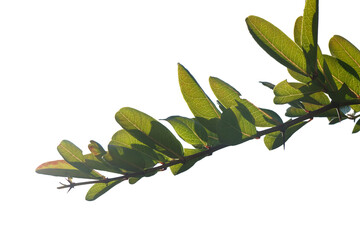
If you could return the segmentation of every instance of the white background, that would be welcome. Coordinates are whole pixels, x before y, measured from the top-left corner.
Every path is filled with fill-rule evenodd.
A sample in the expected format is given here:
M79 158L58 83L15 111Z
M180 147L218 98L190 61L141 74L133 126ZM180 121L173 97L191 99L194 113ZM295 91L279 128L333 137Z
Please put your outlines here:
M88 202L84 199L89 186L77 187L68 194L55 188L65 179L35 174L35 168L43 162L60 159L56 149L62 139L69 139L86 152L89 140L95 140L106 146L114 132L120 129L113 116L122 107L131 106L160 119L173 115L192 116L181 95L177 80L177 62L182 63L196 78L208 95L214 99L208 84L208 76L216 76L228 82L239 90L243 96L259 106L274 109L284 116L285 106L273 106L271 91L261 85L259 81L279 82L290 78L286 70L259 47L248 32L244 19L250 14L264 17L292 37L294 20L303 13L304 1L275 0L231 1L135 1L51 1L5 1L0 1L0 24L1 188L0 212L2 221L0 234L2 239L207 239L360 239L360 182L359 135L351 135L353 123L349 121L330 127L325 119L316 119L299 131L287 142L285 152L282 148L269 152L260 139L217 152L187 172L175 177L167 171L133 185L122 183L94 202ZM327 0L320 3L320 23L319 42L324 53L328 53L328 41L335 33L343 36L360 47L360 35L358 29L358 3L354 0Z

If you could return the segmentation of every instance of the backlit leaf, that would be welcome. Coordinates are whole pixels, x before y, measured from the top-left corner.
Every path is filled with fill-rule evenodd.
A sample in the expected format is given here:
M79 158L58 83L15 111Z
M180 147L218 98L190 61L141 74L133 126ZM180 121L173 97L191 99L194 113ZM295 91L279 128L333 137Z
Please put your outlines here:
M196 120L183 117L179 116L172 116L165 119L165 120L169 122L180 137L186 142L192 145L197 148L202 148L207 147L208 135L206 131L201 124L199 124Z
M313 76L317 75L317 56L318 48L317 50L318 30L318 0L306 0L304 12L302 21L301 38L301 46L304 52L307 63L307 67L306 70L309 76Z
M210 80L210 85L215 95L221 103L226 109L231 107L236 106L240 103L245 107L246 107L254 119L255 121L255 125L261 127L268 127L275 126L282 123L281 118L274 112L270 110L259 108L249 101L245 99L240 99L240 94L237 90L227 83L217 78L212 77Z
M300 123L293 125L290 127L286 129L284 139L282 133L279 131L268 134L264 137L264 142L266 146L269 150L272 150L277 148L281 146L297 131L308 122L300 122Z
M108 183L97 183L92 186L87 193L87 194L85 198L87 201L91 201L95 200L101 196L112 188L124 180L113 180L115 181L111 181Z
M249 16L246 20L249 30L252 35L258 44L270 55L280 63L290 69L306 76L308 76L306 69L306 60L304 54L302 50L299 46L280 30L269 22L259 17L253 16Z
M96 177L90 174L84 173L86 172L81 171L74 167L64 160L55 160L57 161L52 161L46 162L42 164L38 167L36 168L36 172L40 174L50 175L54 176L80 178L94 179L98 179L98 177Z
M332 74L333 77L337 84L341 86L345 83L350 90L357 96L355 97L360 97L360 80L357 75L351 67L347 64L331 56L325 55L324 56L324 57Z
M126 171L131 172L140 172L147 168L154 166L155 164L153 160L140 152L134 150L119 146L109 145L108 148L109 148L109 152L112 157L110 163L115 166Z
M63 140L59 145L57 148L59 153L64 159L66 161L73 166L83 172L91 175L95 178L104 178L103 176L88 166L86 164L85 159L83 155L81 150L79 148L69 141L65 140Z
M110 141L109 145L119 146L135 150L140 152L152 159L154 159L158 162L162 162L163 163L168 161L167 157L164 155L156 151L147 145L141 142L134 137L128 132L126 130L122 129L122 130L117 131L113 136L111 141Z
M205 93L199 85L195 79L186 68L185 68L180 64L178 64L178 71L179 83L181 90L183 96L191 111L199 122L208 129L216 134L216 127L221 115L220 111L216 107L215 105Z
M116 121L127 131L133 136L140 141L152 148L170 157L177 158L181 158L183 155L183 148L180 142L176 138L166 127L156 120L150 116L133 108L126 107L119 110L116 114Z
M351 42L340 36L336 35L330 39L329 46L330 51L333 56L339 59L344 62L350 66L356 71L357 75L356 77L359 78L360 72L360 52Z
M233 87L227 83L218 78L212 77L210 77L209 82L212 89L215 95L222 105L226 108L230 108L232 106L236 106L237 104L236 100L237 101L241 100L240 99L241 94Z
M275 104L283 104L295 101L304 97L320 91L322 89L314 85L309 85L301 83L290 83L285 80L285 81L280 82L279 84L275 86L274 91L275 96L274 101Z
M295 22L294 29L294 40L297 45L301 47L302 45L302 26L303 16L301 16L297 18Z
M238 106L234 106L225 110L221 116L221 120L218 126L220 142L231 145L235 145L243 142L250 139L257 133L255 126L255 121L249 111L246 107L239 103Z

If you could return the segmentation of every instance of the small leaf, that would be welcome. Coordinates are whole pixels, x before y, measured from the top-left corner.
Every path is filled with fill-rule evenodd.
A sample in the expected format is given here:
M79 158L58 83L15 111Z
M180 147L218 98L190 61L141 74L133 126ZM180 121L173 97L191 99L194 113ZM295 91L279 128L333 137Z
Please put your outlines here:
M336 35L330 39L329 46L331 54L335 57L346 63L356 71L357 75L356 77L359 78L360 72L360 52L351 42L340 36Z
M183 96L191 111L199 122L205 127L216 134L216 127L221 115L220 111L216 107L215 105L205 93L194 78L187 69L180 64L178 64L178 71L179 83L181 90Z
M92 175L79 170L68 163L64 160L55 160L57 161L53 161L45 162L35 169L37 173L42 174L56 176L71 178L82 178L93 179L97 179L99 178Z
M112 188L124 180L113 180L115 181L111 181L108 183L97 183L92 186L87 193L86 198L84 198L88 201L92 201L95 200L101 196Z
M196 120L183 117L179 116L172 116L164 120L169 122L180 137L186 142L192 145L197 148L202 148L207 147L208 135L206 131L201 124L199 124Z
M263 19L259 17L253 16L249 16L246 20L249 30L253 37L260 46L270 55L276 60L288 68L301 74L308 76L306 69L306 60L303 52L301 48L279 29L270 23Z
M260 81L261 84L273 90L275 86L275 85L269 82Z
M356 133L360 131L360 118L356 123L353 129L352 133Z
M102 157L102 156L106 154L106 151L104 149L100 144L95 141L91 140L89 145L88 146L89 149L91 153L95 155L96 156Z
M279 83L279 84L275 86L274 91L275 96L274 101L275 104L283 104L295 101L300 99L304 97L320 91L322 89L314 85L310 85L299 83L288 83L286 80Z
M317 42L318 38L318 0L306 0L303 18L302 20L301 39L301 46L304 52L307 64L306 70L309 76L317 76L317 58L318 46Z
M231 145L235 145L251 139L257 132L255 126L255 121L254 119L246 107L239 103L238 102L238 106L234 106L228 109L222 114L220 124L219 122L218 129L220 142Z
M69 141L65 140L63 140L57 148L60 154L64 159L66 161L73 166L83 172L87 174L89 174L96 178L104 178L102 175L95 171L93 169L86 165L85 159L83 155L81 150L79 148Z
M286 129L284 139L282 133L279 131L268 134L265 136L264 141L265 144L268 149L271 150L275 149L283 145L292 135L307 123L308 122L300 122L300 123L293 125Z
M300 47L302 46L302 26L303 16L301 16L297 18L295 22L294 29L294 40L296 44Z
M134 137L145 144L154 149L170 157L177 158L181 158L183 155L183 148L180 142L176 138L166 127L156 120L150 116L144 113L132 108L127 107L119 110L116 114L116 121L127 131Z
M184 164L180 163L172 166L170 168L173 175L177 175L186 171L195 165L195 163L204 158L206 156L202 156L191 160L189 160L185 163ZM185 156L188 156L193 155L200 152L205 151L205 149L184 149L185 153Z

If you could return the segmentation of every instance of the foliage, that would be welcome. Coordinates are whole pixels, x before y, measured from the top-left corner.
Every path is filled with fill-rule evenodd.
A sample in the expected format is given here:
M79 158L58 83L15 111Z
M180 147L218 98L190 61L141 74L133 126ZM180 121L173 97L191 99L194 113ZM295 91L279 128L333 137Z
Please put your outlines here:
M176 175L188 170L198 161L225 147L236 145L263 136L265 145L270 151L280 147L295 133L315 117L327 117L330 124L335 124L347 119L355 120L359 117L360 105L360 51L351 43L343 37L337 35L330 39L329 45L331 56L323 55L317 43L318 35L318 0L306 0L304 14L297 19L295 23L293 40L269 22L257 16L250 16L245 20L250 33L261 48L287 69L296 82L282 81L276 85L266 82L261 83L274 91L274 104L289 104L286 116L294 118L284 122L276 112L256 106L248 100L241 97L240 92L219 78L210 77L209 83L217 99L217 105L211 100L188 70L178 63L179 84L183 96L194 117L171 116L164 120L170 124L181 139L194 147L192 149L184 148L176 136L158 120L138 110L128 107L120 109L116 114L116 120L122 128L114 134L106 150L97 142L91 141L89 145L90 153L85 154L70 141L65 140L60 143L58 150L63 159L44 163L36 169L36 173L66 177L69 183L58 188L72 188L79 185L93 184L86 196L86 200L95 200L119 183L128 180L132 185L144 177L149 177L168 168ZM118 173L119 177L107 178L97 171ZM81 178L92 179L91 181L74 183L71 178ZM360 131L360 119L354 126L353 134Z

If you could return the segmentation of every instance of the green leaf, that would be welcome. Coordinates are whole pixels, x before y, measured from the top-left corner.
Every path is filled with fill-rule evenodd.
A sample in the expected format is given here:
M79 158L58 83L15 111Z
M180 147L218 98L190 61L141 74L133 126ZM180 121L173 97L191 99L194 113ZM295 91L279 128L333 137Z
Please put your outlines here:
M286 110L286 114L284 114L288 117L297 117L305 115L310 112L313 111L317 110L325 106L326 105L320 105L308 103L303 103L304 107L305 108L301 108L291 107ZM332 117L330 118L336 117L338 116L337 112L334 108L316 116L317 117Z
M255 121L253 117L249 111L245 106L238 102L238 106L234 106L230 108L223 112L221 116L221 120L218 126L218 130L219 134L220 142L231 145L235 145L251 139L255 136L257 132L255 126Z
M191 111L199 122L205 127L216 134L216 127L221 115L220 111L216 107L215 105L205 93L194 78L187 69L180 64L178 64L178 71L179 83L181 90L183 96Z
M57 161L52 161L46 162L37 167L36 170L37 173L42 174L56 176L71 178L81 178L94 179L99 179L91 174L88 174L82 171L81 171L74 167L64 160L55 160Z
M85 154L84 156L86 165L91 168L94 169L98 170L111 172L118 173L124 173L120 169L114 166L113 166L107 161L103 158L98 157L91 153L89 154Z
M272 150L277 148L281 146L297 131L307 123L308 122L301 122L291 126L286 129L284 139L282 133L279 131L274 132L266 135L264 139L264 142L266 146L269 150Z
M250 113L255 121L255 125L261 127L268 127L275 126L282 123L281 118L274 112L270 110L259 108L249 101L245 99L240 99L240 93L234 88L232 86L217 78L211 77L210 80L210 85L215 95L219 100L224 107L228 108L236 106L240 103L247 108Z
M126 107L119 110L116 114L116 121L127 131L134 137L145 144L154 149L170 157L175 158L181 158L183 155L183 148L180 142L176 138L166 127L156 120L150 116L133 108Z
M294 40L297 45L301 47L302 45L302 26L303 16L301 16L297 18L295 22L294 29Z
M357 74L355 75L358 79L359 78L360 72L360 52L351 42L340 36L336 35L330 39L329 46L331 54L335 57L339 59L347 64L355 70Z
M292 77L298 81L304 83L308 83L312 81L311 78L298 73L289 69L288 70L288 71L291 77Z
M360 118L356 123L353 129L352 133L356 133L360 131Z
M280 30L276 27L267 21L259 17L253 16L249 16L246 20L247 25L251 34L258 44L270 55L280 63L290 69L306 76L308 76L306 69L306 60L304 54L302 50L299 46Z
M156 151L147 145L146 145L138 140L134 137L128 132L126 130L122 129L122 130L117 131L113 136L111 141L110 141L109 145L119 146L131 149L138 151L142 153L148 157L157 161L157 162L164 163L169 161L170 159L164 155Z
M169 122L180 137L186 142L192 145L196 148L203 148L208 146L207 142L208 140L208 135L206 131L201 124L196 121L196 120L183 117L179 116L172 116L164 120Z
M309 85L301 83L289 83L285 80L276 85L274 91L275 96L274 101L275 104L283 104L292 102L296 100L300 99L317 92L321 91L321 88L318 87L314 85Z
M85 159L83 155L81 150L79 148L69 141L65 140L63 140L59 145L57 148L59 153L64 159L66 161L73 166L83 172L91 175L95 178L104 178L104 176L103 176L88 166L86 164Z
M210 86L215 95L222 105L226 108L230 108L232 106L236 106L237 104L236 100L237 101L241 100L240 99L241 94L233 87L227 83L218 78L212 77L210 77L209 80Z
M101 196L112 188L124 180L113 180L115 181L111 181L108 183L97 183L92 186L87 193L86 198L84 198L88 201L92 201L95 200Z
M109 145L108 148L109 148L109 152L112 157L110 161L111 164L127 172L141 172L145 169L154 166L155 164L153 160L140 152L127 148L119 146Z
M346 84L350 91L354 93L358 99L360 96L360 81L352 70L353 70L349 65L331 56L325 55L324 56L324 57L326 61L334 79L339 86Z
M272 91L274 89L275 85L269 82L260 81L261 84L271 89Z
M177 164L170 167L171 171L174 174L172 175L177 175L186 171L195 165L195 163L204 158L206 156L202 156L191 160L189 160L185 163L184 164L182 163ZM188 156L193 155L200 152L205 151L205 149L184 149L185 153L185 156Z
M318 38L318 0L306 0L303 18L302 20L301 41L301 46L304 52L307 64L306 70L309 76L317 76L317 58L318 46L317 42Z

